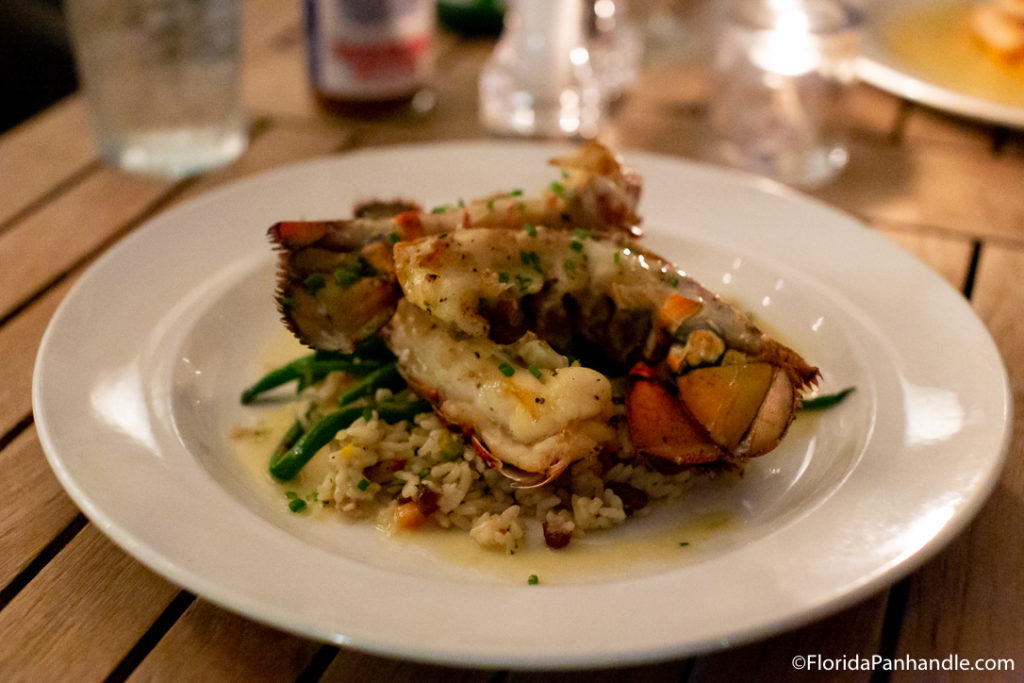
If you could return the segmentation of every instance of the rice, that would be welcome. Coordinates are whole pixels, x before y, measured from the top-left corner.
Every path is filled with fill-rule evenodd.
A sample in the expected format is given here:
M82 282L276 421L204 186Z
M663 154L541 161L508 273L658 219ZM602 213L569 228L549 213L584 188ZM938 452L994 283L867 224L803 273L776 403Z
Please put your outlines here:
M541 527L547 546L559 547L590 532L611 528L648 511L647 502L682 496L690 483L691 473L662 474L632 460L630 453L579 460L556 481L533 489L515 489L510 480L486 465L472 446L446 428L433 413L418 414L413 421L390 425L373 415L360 418L336 436L326 448L327 473L315 491L318 502L352 520L374 520L379 527L390 532L416 529L428 525L464 531L483 548L512 554L525 545L529 527Z

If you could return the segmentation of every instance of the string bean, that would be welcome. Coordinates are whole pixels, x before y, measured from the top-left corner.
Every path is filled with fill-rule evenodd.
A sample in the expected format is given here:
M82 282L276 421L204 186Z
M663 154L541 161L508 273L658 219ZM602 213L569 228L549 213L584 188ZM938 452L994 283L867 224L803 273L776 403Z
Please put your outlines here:
M849 387L835 393L822 395L812 398L803 400L800 409L806 411L822 410L836 405L846 398L847 395L854 391L854 387Z
M286 481L295 477L299 472L319 450L333 439L338 432L354 423L358 418L376 410L380 419L390 424L412 419L416 414L430 410L429 402L421 400L408 402L404 401L386 401L374 406L350 406L326 415L316 422L284 453L275 452L271 460L269 469L272 476L281 481Z

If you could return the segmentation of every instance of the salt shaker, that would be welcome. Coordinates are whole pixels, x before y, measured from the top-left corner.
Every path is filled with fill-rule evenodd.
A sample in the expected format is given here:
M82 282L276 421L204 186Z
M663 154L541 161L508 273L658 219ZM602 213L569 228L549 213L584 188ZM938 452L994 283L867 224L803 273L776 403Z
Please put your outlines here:
M847 101L854 74L862 16L843 0L734 0L726 10L715 54L709 115L718 156L727 162L801 188L819 187L834 178L847 165Z
M482 71L479 83L480 118L483 125L494 133L542 137L593 137L597 135L604 108L600 83L593 73L585 36L584 11L587 5L583 0L510 0L505 18L505 28L494 51Z

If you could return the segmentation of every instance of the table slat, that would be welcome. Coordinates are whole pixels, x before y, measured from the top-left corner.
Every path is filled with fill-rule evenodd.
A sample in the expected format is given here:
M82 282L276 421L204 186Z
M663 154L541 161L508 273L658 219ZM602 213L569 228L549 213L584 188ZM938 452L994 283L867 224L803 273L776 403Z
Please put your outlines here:
M3 361L0 365L0 435L6 434L31 414L32 373L36 354L45 329L58 305L71 286L73 278L69 278L35 301L12 320L0 328L0 357Z
M133 683L144 681L187 681L214 680L221 683L258 681L268 683L297 680L321 647L318 643L286 634L224 610L198 598L191 604L127 679ZM181 652L189 652L189 657L182 657Z
M0 229L18 213L26 211L34 204L43 200L49 192L84 169L96 159L91 133L88 110L83 98L69 97L37 116L22 124L11 133L0 138L0 180L3 184L3 190L0 194Z
M48 681L71 680L77 681L100 680L112 671L179 592L177 588L151 572L119 550L92 525L87 525L0 613L0 680Z
M0 234L0 260L5 264L0 273L0 318L8 314L61 275L107 243L133 223L142 219L160 199L175 186L169 181L142 178L104 167L88 175L54 200Z
M30 426L0 452L0 471L8 474L0 478L0 589L4 588L38 556L72 521L80 512L67 495L50 468L41 448L34 427Z

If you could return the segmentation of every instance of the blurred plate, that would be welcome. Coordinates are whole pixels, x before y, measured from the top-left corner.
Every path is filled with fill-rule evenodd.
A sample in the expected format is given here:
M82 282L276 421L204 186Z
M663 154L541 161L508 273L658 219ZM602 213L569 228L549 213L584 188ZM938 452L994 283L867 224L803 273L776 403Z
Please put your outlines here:
M265 368L267 353L285 337L272 303L273 257L264 232L276 220L348 216L352 203L375 195L415 197L429 207L500 190L541 188L557 177L544 160L565 150L538 144L482 142L375 149L301 163L231 184L158 216L110 250L78 281L53 318L39 351L34 380L34 410L40 439L56 475L85 514L128 553L169 579L225 608L301 635L393 656L453 664L529 668L625 664L689 655L760 638L837 611L909 573L951 540L978 510L996 480L1008 439L1009 390L1005 371L988 333L962 297L917 260L847 216L762 180L646 153L625 155L644 175L646 244L741 305L824 371L823 390L857 386L848 401L827 412L800 416L783 446L752 463L743 478L725 477L699 486L685 500L607 532L589 534L560 555L542 548L508 557L459 545L457 534L391 539L368 524L292 514L265 472L265 453L254 466L238 453L231 431L254 420L254 407L239 406L239 391Z
M900 2L873 2L866 11L867 29L858 66L858 74L863 81L901 97L951 113L1001 125L1024 127L1024 64L1013 67L999 63L984 53L981 47L973 41L966 23L971 2L967 0L904 0Z

